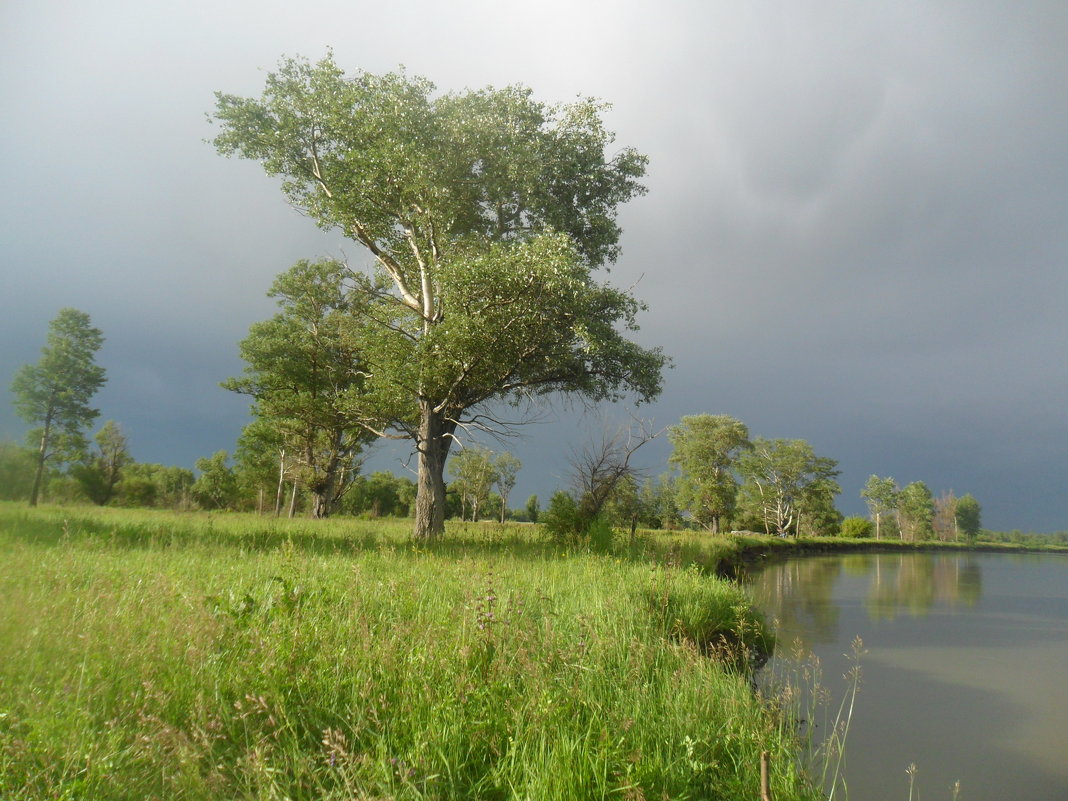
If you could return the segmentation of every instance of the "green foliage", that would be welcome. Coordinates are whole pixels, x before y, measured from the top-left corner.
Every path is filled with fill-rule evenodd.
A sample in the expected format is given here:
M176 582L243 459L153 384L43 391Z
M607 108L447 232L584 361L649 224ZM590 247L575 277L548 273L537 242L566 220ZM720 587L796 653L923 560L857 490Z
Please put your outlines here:
M551 496L549 505L541 517L545 531L555 540L562 543L582 533L583 524L579 511L578 505L570 493L559 489Z
M288 199L325 228L338 228L374 256L374 275L351 274L351 293L362 313L346 315L344 338L364 362L362 391L348 412L379 433L392 429L417 443L420 475L416 530L422 538L442 533L445 496L443 469L457 428L496 401L520 403L536 395L562 390L599 400L631 393L645 401L659 394L664 355L626 340L643 306L628 293L593 281L592 270L618 255L617 206L641 192L646 159L628 147L605 156L613 138L600 121L604 106L592 100L555 108L536 102L525 87L436 95L430 82L401 73L344 75L329 55L316 64L288 58L270 76L260 99L217 94L218 152L258 160L269 175L279 176Z
M411 512L415 494L415 486L413 481L407 477L397 476L388 471L377 471L369 476L357 476L342 502L342 510L347 514L374 518L383 517L407 517Z
M190 506L192 499L192 488L196 480L193 472L185 468L149 463L130 463L123 470L122 478L117 487L117 503L122 506L137 507L149 507L169 509L182 509Z
M813 537L831 537L839 535L844 515L835 507L835 499L841 490L836 480L817 480L803 492L797 505L798 517L796 525L798 536Z
M642 514L640 522L643 527L654 529L677 529L681 521L677 503L678 494L671 476L666 474L657 479L649 478L644 481L641 488L641 506Z
M928 540L934 538L932 523L934 508L933 494L923 481L910 482L898 495L897 514L902 539L908 541Z
M641 488L634 474L627 474L620 478L609 495L600 515L604 519L614 525L626 528L634 535L643 515Z
M808 517L817 516L817 520L827 519L833 511L833 499L841 490L835 478L839 473L836 460L824 457L817 457L811 445L803 440L755 438L751 448L739 454L737 467L745 482L741 489L743 512L762 520L765 531L780 536L797 535L799 521L804 525Z
M975 543L981 529L981 508L979 502L969 493L958 499L956 507L956 523L959 531L968 543Z
M95 451L90 454L80 463L72 466L71 473L87 497L96 505L106 505L114 498L124 470L132 461L128 451L127 440L119 425L109 419L94 437Z
M238 485L236 476L232 468L228 465L229 455L225 450L221 450L209 457L196 460L196 469L201 472L192 486L191 493L201 508L211 510L232 508L238 500Z
M696 523L718 534L721 519L729 518L734 511L738 485L733 470L734 460L741 451L749 447L749 432L744 423L730 416L703 414L683 417L679 424L668 429L668 436L673 448L670 461L680 472L676 485L678 504Z
M508 509L508 498L517 481L517 475L521 465L521 461L509 452L505 451L497 455L494 461L495 482L500 496L500 522L504 524Z
M882 537L884 519L897 510L899 498L899 490L893 478L881 478L875 475L871 475L860 494L866 501L875 524L875 535L877 539Z
M540 505L538 497L536 494L532 494L527 500L525 508L526 515L528 520L533 523L539 522Z
M589 521L583 521L584 530L582 540L594 553L610 553L616 541L615 529L606 514L602 514Z
M89 315L72 308L63 308L50 323L47 340L37 364L23 366L16 374L11 385L17 413L27 422L41 425L29 433L28 439L37 452L36 473L30 496L30 506L37 504L46 465L51 462L69 462L80 457L86 448L84 430L100 413L88 404L105 381L105 369L95 364L95 357L104 340L102 332L91 325Z
M468 518L476 522L489 497L492 488L497 479L497 475L493 457L489 450L476 446L470 446L453 455L449 467L450 472L455 479L452 483L453 488L461 494L462 510L466 510Z
M263 480L268 466L313 494L312 516L325 517L331 513L359 471L359 456L366 442L375 437L363 427L364 419L354 410L361 410L365 371L358 346L344 332L348 317L362 313L363 298L346 286L347 267L336 259L315 262L301 261L277 278L267 295L276 299L280 310L272 319L254 324L240 346L242 357L247 363L243 376L223 382L225 388L251 396L254 421L244 432L240 448L241 462L260 475L259 484L277 486L280 482Z
M28 498L33 486L33 478L35 463L34 452L13 442L0 441L0 500L23 500Z
M875 531L874 523L866 518L851 516L844 519L841 526L841 536L845 538L873 538Z

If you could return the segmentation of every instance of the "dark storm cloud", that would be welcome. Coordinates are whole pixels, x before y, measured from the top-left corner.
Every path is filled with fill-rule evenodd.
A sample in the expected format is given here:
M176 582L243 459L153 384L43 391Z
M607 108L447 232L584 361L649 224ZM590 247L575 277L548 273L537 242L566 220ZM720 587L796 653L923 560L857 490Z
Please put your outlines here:
M1068 502L1057 489L1068 465L1064 412L1068 238L1068 102L1067 7L1064 3L906 2L610 2L518 4L402 2L379 4L319 1L308 3L25 3L5 8L0 29L0 97L7 112L0 133L0 176L7 188L0 222L4 302L0 382L37 353L48 320L64 304L86 309L109 338L101 357L112 377L100 399L104 415L129 425L137 458L184 463L233 444L245 405L216 386L240 368L235 342L272 307L263 294L274 276L298 258L359 252L292 211L255 165L221 159L201 140L213 134L204 120L215 90L252 94L282 53L318 56L331 44L340 64L380 71L403 63L445 89L522 82L549 102L596 94L615 104L608 117L621 142L650 154L649 193L623 210L624 256L610 277L650 302L641 340L664 346L677 362L652 413L662 425L694 412L733 413L765 436L804 437L843 463L844 509L860 512L858 489L870 472L978 495L992 527L1068 528ZM601 423L566 412L559 424L538 424L513 448L526 463L516 497L562 484L564 444ZM668 446L659 440L646 451L651 471L662 470ZM21 436L22 425L0 410L0 436Z

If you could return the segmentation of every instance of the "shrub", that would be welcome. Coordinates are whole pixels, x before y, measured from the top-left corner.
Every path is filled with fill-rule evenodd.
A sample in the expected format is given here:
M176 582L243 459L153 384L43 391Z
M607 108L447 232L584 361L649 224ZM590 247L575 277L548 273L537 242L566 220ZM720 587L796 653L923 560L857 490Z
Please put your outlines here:
M541 520L550 536L555 540L564 540L579 533L579 522L580 514L574 498L568 493L562 490L554 493L551 498L548 509L541 516Z
M842 523L841 530L841 536L848 538L872 538L874 535L874 526L872 522L866 518L854 516L845 518Z

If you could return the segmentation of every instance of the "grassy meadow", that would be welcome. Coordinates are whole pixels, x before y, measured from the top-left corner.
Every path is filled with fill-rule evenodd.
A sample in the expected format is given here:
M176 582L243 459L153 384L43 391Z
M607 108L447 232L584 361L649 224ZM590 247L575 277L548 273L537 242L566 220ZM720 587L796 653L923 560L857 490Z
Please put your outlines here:
M738 588L688 564L716 559L693 541L642 542L605 555L548 544L534 526L453 525L443 541L424 548L408 541L409 521L287 521L251 516L0 505L0 798L12 799L759 799L760 752L771 751L771 791L776 801L815 798L798 762L798 746L790 722L757 701L741 663L769 649L771 637Z

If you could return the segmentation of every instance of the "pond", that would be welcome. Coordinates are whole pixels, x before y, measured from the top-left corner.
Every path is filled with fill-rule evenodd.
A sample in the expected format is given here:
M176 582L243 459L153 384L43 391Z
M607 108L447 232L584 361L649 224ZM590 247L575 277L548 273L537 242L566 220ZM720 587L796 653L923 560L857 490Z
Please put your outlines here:
M928 801L954 798L953 784L959 780L961 801L1005 801L1009 799L1068 800L1068 555L910 554L857 554L800 558L764 567L748 579L754 602L777 626L780 654L764 672L780 670L795 640L820 659L825 684L835 697L834 710L846 691L852 640L862 638L861 683L846 743L845 773L850 801L903 801L909 798L909 765L916 765L914 796Z

